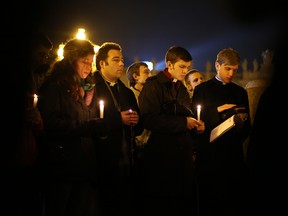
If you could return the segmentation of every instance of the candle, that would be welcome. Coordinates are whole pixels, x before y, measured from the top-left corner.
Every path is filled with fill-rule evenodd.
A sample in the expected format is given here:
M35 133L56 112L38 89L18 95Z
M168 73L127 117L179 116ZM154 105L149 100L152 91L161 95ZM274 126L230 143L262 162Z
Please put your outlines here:
M199 121L200 120L201 106L202 105L197 105L197 120Z
M100 100L99 105L100 103L99 107L100 105L100 117L101 119L104 118L104 101L102 100Z
M38 98L37 94L34 94L33 107L36 108L37 106Z

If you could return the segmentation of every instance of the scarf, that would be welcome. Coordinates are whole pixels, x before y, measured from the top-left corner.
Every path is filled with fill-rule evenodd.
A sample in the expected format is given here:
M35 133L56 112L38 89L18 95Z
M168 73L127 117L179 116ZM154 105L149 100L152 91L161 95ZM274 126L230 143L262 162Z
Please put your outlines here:
M85 103L88 107L91 103L94 95L94 90L95 84L93 84L86 82L88 83L84 82L87 80L79 78L80 87L79 89L79 93L82 98L84 98L85 102Z
M174 84L176 91L178 91L181 85L181 81L177 80L178 81L174 82L171 74L169 73L167 68L166 67L163 71L164 75L166 75L169 79L170 81L171 79L172 84Z

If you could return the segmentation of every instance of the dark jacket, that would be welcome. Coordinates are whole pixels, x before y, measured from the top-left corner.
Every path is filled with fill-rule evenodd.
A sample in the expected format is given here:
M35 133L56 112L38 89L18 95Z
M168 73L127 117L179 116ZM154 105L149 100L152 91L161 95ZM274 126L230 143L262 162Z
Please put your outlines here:
M244 159L243 142L249 135L251 127L249 113L248 95L245 89L235 83L223 84L214 77L211 79L196 86L193 94L192 103L192 107L196 107L199 103L201 106L201 119L204 121L206 129L202 136L198 150L198 159L200 202L200 212L204 215L245 215L247 212L248 183L248 171ZM233 109L218 113L217 107L224 104L234 104L245 108L247 117L243 124L235 126L211 143L209 141L211 130L220 124L233 114Z
M185 180L189 181L188 177L192 172L192 153L196 147L193 139L192 132L187 129L187 116L194 116L191 110L191 102L187 91L182 82L178 81L178 93L176 92L172 82L162 71L155 76L148 78L139 96L139 105L144 127L151 131L151 135L144 149L144 153L143 158L144 162L144 177L148 187L146 192L167 196L176 196L182 194L184 189Z
M66 86L53 79L49 79L43 85L39 91L39 95L38 106L42 116L44 125L44 133L42 147L42 156L44 164L49 174L58 178L65 177L72 180L73 179L92 178L96 177L97 172L95 171L97 166L96 146L93 140L89 125L89 120L97 117L96 112L97 112L95 98L95 94L90 105L91 106L86 106L85 101L81 97L77 100L71 96L70 89Z
M248 95L246 90L240 86L236 85L235 83L231 83L224 85L214 77L214 78L202 83L195 88L192 100L192 107L196 108L199 103L202 107L201 114L201 119L205 124L205 132L202 146L209 150L211 154L216 154L220 161L230 161L224 165L233 168L233 161L237 164L242 163L244 159L243 151L243 147L242 145L244 141L249 135L251 127L249 112L249 108ZM241 127L235 127L227 132L213 143L209 143L210 134L211 130L220 124L226 119L234 114L232 111L225 111L226 114L218 113L217 107L224 104L235 104L245 108L245 112L247 115L247 119ZM215 162L213 166L217 166Z
M129 166L128 158L129 161L131 150L131 131L133 128L134 136L140 135L143 130L141 123L139 123L132 128L122 123L121 115L121 111L124 111L130 109L137 112L140 115L138 106L137 101L132 90L125 86L125 84L119 79L116 85L112 87L104 80L99 71L94 72L94 76L96 83L96 94L98 99L104 101L104 120L107 126L107 138L104 143L101 147L101 158L102 164L106 170L110 175L115 175L121 168L121 162ZM112 94L114 96L116 104L114 102ZM109 87L112 91L110 93ZM134 137L132 137L134 143Z

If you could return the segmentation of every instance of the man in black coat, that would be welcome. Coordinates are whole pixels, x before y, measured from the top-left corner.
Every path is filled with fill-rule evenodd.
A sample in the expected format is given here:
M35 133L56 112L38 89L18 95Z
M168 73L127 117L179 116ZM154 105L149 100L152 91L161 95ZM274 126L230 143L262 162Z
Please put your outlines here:
M216 76L209 80L200 84L195 88L192 100L192 107L194 108L198 105L202 106L201 114L201 118L205 123L206 129L199 146L200 194L200 214L209 215L243 215L245 207L244 202L246 198L244 196L246 176L246 170L243 151L243 141L248 137L251 126L249 112L248 94L244 88L232 82L232 80L238 69L240 64L240 58L237 52L233 48L228 48L220 51L215 62L215 67L217 72ZM221 136L216 138L213 142L209 142L211 130L235 114L234 119L236 125Z
M121 214L130 215L134 213L133 195L133 158L134 160L133 150L135 142L135 136L140 135L143 129L139 121L139 111L138 104L133 92L120 80L124 69L124 58L122 54L122 49L119 44L112 42L107 42L102 44L96 55L96 67L98 71L93 74L96 82L96 94L98 99L104 101L104 120L107 126L107 137L99 147L99 154L101 171L100 180L100 199L103 209L103 215L116 215Z
M182 215L192 213L196 210L196 197L193 172L194 166L193 155L196 147L193 141L193 136L204 131L204 122L196 120L194 115L191 110L191 101L185 86L182 82L192 63L192 57L188 51L182 47L176 46L172 46L166 53L165 59L166 63L166 68L155 76L148 78L139 96L139 105L144 127L151 131L150 137L144 148L143 159L143 172L144 192L143 196L145 200L144 204L147 214L152 211L157 214L166 215Z

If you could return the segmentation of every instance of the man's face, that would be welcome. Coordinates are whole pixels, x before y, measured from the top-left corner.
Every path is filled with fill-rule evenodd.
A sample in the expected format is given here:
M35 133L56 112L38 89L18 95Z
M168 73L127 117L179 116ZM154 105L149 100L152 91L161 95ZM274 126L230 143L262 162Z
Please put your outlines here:
M120 78L122 77L124 66L124 58L120 50L109 50L107 59L105 60L107 61L101 61L100 63L101 67L101 71L105 77L109 79L109 81L115 82L116 81Z
M146 79L150 77L151 76L152 76L151 72L148 67L144 66L141 65L139 68L139 76L135 74L134 78L136 81L136 83L144 84L146 81Z
M173 79L176 79L180 81L184 80L186 75L190 68L192 63L192 61L187 62L182 60L180 60L173 64L172 63L168 61L167 64L168 71L172 76Z
M217 61L215 64L215 69L216 67L217 74L221 80L225 83L230 83L235 75L239 67L239 65L234 65L222 64L220 65Z

